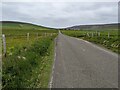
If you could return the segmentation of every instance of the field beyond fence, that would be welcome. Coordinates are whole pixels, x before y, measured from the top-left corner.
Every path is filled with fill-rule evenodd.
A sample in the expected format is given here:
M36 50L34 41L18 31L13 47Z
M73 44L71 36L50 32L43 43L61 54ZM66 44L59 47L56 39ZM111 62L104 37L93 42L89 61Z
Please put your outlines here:
M33 25L13 23L4 23L2 29L2 33L4 37L5 35L5 47L4 49L4 39L2 43L3 43L2 52L4 52L2 56L2 87L5 88L47 88L49 83L52 65L53 61L54 53L54 40L57 35L58 31L53 29L46 28ZM6 48L6 50L4 50L5 48Z

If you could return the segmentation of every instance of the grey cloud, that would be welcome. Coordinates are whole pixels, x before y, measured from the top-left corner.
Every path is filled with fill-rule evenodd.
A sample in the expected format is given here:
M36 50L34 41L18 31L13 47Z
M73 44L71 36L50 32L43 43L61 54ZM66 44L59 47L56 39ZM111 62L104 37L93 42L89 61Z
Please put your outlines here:
M26 2L18 3L13 2L15 3L3 3L2 9L3 17L2 15L2 20L11 20L24 21L34 23L40 25L42 25L52 27L64 27L76 25L83 24L101 23L106 23L117 22L117 17L118 17L117 13L118 9L117 2L81 2L58 2L38 2L40 3L32 2L34 3Z

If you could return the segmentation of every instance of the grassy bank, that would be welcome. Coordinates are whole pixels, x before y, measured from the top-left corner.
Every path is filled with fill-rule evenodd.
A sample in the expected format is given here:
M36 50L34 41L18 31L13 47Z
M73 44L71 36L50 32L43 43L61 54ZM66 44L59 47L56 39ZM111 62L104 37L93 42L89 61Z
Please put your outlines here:
M5 58L3 58L3 70L2 74L3 74L2 80L3 88L11 88L9 87L18 88L27 88L25 87L34 88L44 88L48 86L49 79L50 77L51 69L53 58L53 42L54 37L45 38L39 41L40 40L33 42L35 43L27 47L26 46L20 47L16 47L13 54L8 56Z
M32 25L30 24L14 23L10 23L6 22L8 23L3 23L2 32L6 37L6 48L7 52L6 53L6 57L2 56L2 87L5 88L47 88L48 86L49 81L50 77L52 64L53 60L54 52L54 40L57 35L58 31L54 29L47 28L39 26ZM27 33L29 33L29 38L27 37Z

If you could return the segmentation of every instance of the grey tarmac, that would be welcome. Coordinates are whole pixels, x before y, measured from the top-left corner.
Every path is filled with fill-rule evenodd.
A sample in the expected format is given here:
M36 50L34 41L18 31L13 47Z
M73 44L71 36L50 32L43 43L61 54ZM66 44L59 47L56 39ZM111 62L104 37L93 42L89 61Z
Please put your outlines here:
M55 59L53 73L52 78L52 88L118 88L118 55L106 49L100 47L96 45L91 43L84 40L79 39L67 36L60 33L59 33L58 37L56 41L56 55Z

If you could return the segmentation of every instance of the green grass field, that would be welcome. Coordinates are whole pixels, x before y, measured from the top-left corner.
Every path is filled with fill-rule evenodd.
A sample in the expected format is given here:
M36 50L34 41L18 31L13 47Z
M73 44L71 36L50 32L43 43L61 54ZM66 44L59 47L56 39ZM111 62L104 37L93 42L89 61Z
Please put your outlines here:
M47 28L30 24L24 23L7 23L7 22L0 25L0 29L2 26L2 34L5 34L6 38L6 49L7 47L6 57L2 55L2 74L0 72L0 75L2 75L2 86L4 88L47 88L49 83L52 65L53 61L54 53L54 40L58 34L58 30L53 29L51 28ZM95 30L61 30L62 33L70 36L83 39L103 46L115 52L120 53L119 49L118 49L120 45L118 35L118 29L111 28L114 30L109 29ZM0 50L4 51L3 50L3 47L0 46ZM28 40L27 33L29 33L29 38ZM2 42L2 39L1 37L0 39L1 41ZM108 38L108 34L109 32L109 36ZM2 46L2 44L1 42L1 45Z
M120 46L119 40L118 36L119 38L118 33L118 29L114 29L112 30L106 29L108 30L62 30L61 32L64 34L78 38L80 38L86 40L87 40L96 44L98 44L111 50L117 53L120 53L119 49L118 49Z
M5 34L6 38L6 49L7 47L6 57L3 56L2 61L2 87L5 88L46 88L48 87L48 85L50 77L52 65L54 54L54 40L58 33L58 31L50 28L46 28L29 24L9 23L3 23L2 26L2 34ZM27 33L29 33L29 38L28 40Z

